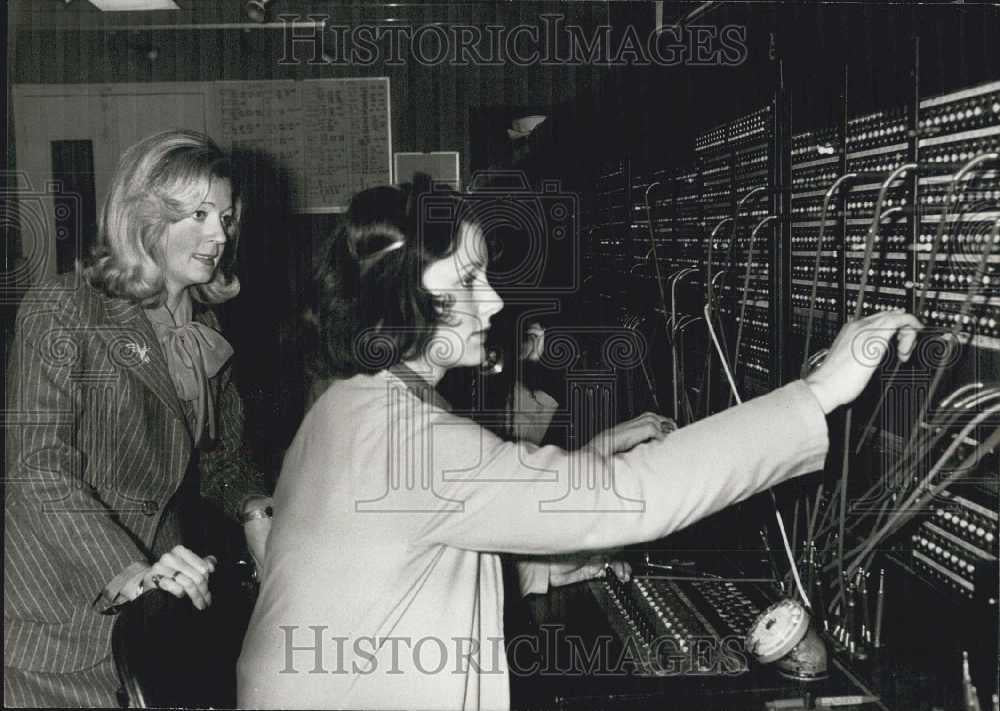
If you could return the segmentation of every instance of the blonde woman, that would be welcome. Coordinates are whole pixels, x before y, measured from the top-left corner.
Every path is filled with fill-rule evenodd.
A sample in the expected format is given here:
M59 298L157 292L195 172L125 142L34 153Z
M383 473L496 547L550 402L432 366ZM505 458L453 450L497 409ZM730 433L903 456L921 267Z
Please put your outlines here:
M5 503L4 706L115 707L118 683L111 658L110 637L115 607L156 586L203 609L212 602L207 582L217 562L203 549L205 521L201 493L232 514L243 503L250 512L264 504L262 483L241 452L243 410L228 367L233 350L220 333L212 307L238 295L240 283L225 265L234 252L239 220L239 199L227 157L204 134L174 130L149 137L125 151L103 206L95 254L84 271L39 285L27 294L20 309L8 377L8 406L15 415L6 433L7 479Z

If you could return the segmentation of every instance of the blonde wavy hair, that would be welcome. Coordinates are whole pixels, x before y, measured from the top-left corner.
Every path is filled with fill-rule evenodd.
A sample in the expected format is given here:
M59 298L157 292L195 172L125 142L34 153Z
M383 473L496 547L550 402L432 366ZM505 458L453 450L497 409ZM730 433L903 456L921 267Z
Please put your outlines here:
M102 207L95 247L83 274L91 284L109 295L151 306L161 305L167 296L162 268L163 243L170 224L190 216L206 198L213 179L228 179L233 187L234 219L227 233L226 258L232 263L237 246L241 203L228 156L206 135L189 130L170 130L150 136L130 147L122 156ZM239 279L220 265L210 282L192 286L192 294L196 300L205 303L222 303L236 296L240 290Z

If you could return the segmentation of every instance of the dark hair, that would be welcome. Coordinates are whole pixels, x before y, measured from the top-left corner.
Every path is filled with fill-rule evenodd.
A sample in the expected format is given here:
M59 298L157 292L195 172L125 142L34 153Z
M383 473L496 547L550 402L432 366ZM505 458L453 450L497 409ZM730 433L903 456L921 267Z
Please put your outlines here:
M316 322L318 355L315 374L321 377L344 377L359 373L373 373L427 352L438 324L447 321L450 304L447 298L436 297L423 288L422 277L428 265L455 253L460 225L476 223L459 194L431 186L427 176L415 176L414 183L396 187L385 186L368 189L355 195L320 257L317 273L318 305Z

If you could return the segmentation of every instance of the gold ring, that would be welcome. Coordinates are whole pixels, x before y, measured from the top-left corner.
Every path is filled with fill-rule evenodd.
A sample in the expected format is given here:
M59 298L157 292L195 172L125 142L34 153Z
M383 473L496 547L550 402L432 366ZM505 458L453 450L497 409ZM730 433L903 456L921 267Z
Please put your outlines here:
M164 576L159 574L153 574L150 579L153 586L159 587L160 583Z
M171 580L175 581L177 580L177 576L181 574L181 570L176 570L171 576Z

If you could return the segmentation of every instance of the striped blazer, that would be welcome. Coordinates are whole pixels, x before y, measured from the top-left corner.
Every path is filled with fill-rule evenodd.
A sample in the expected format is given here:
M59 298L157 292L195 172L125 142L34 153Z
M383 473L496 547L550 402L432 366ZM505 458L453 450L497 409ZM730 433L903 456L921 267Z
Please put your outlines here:
M4 549L4 665L33 671L66 673L92 667L110 654L111 617L101 613L108 604L103 591L128 567L149 563L178 543L190 545L189 524L199 522L201 491L206 491L229 512L244 495L263 491L260 476L241 452L243 412L228 363L212 381L217 403L219 442L213 451L198 455L183 402L179 400L154 330L138 304L104 295L71 274L30 290L21 305L8 372ZM196 307L195 318L216 329L219 323L210 309Z

